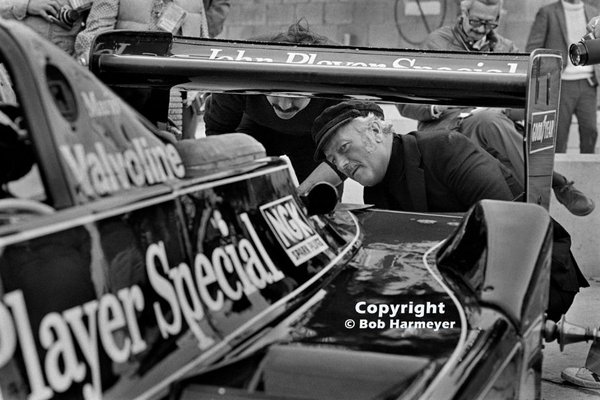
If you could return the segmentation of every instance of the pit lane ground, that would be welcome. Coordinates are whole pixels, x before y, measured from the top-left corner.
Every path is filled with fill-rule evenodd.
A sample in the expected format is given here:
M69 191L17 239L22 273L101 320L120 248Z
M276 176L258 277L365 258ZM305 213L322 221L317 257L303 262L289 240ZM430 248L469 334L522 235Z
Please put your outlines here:
M580 388L563 381L560 376L563 369L568 367L583 366L585 362L591 342L570 344L561 352L557 343L553 342L545 345L542 376L542 399L547 400L600 400L600 390ZM567 321L573 323L584 326L600 326L600 277L588 279L591 286L580 291L566 316Z

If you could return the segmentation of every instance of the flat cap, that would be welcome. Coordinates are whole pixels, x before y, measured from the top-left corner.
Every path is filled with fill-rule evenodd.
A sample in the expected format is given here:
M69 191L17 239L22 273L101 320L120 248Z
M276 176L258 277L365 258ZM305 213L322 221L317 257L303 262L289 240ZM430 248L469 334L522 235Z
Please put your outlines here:
M370 112L383 119L384 115L383 110L374 102L358 100L348 100L326 108L314 121L312 131L312 137L317 146L314 156L315 161L320 161L324 159L323 148L331 138L336 129L346 122L358 117L366 117Z

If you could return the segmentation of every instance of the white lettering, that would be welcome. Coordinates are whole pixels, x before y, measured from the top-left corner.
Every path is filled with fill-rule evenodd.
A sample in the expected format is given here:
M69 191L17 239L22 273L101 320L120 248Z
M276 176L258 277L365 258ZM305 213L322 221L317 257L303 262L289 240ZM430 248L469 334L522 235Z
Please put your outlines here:
M168 273L168 263L165 249L163 241L156 244L151 244L147 250L146 257L146 264L148 277L152 286L162 298L166 300L169 304L173 320L172 322L168 322L158 302L153 303L154 310L157 320L159 329L163 338L178 334L182 327L181 313L177 299L177 294L167 279L160 275L156 269L155 260L159 261L164 273Z
M41 320L39 336L41 344L47 351L45 358L45 369L48 382L55 392L63 392L70 387L73 381L81 381L85 375L85 365L78 362L73 341L66 322L58 313L49 313Z
M103 143L97 141L94 146L95 152L86 153L82 144L76 144L71 147L66 145L61 146L60 150L81 191L87 196L104 195L112 193L135 186L142 186L185 176L185 169L182 160L174 146L170 144L158 144L152 147L147 144L146 138L137 138L132 140L133 149L127 149L121 153L108 153Z
M98 348L98 337L96 313L98 308L98 301L94 300L84 304L83 307L74 307L63 312L63 317L71 327L73 333L81 351L85 358L90 368L91 372L92 384L89 390L100 396L101 392L100 370ZM84 311L88 325L87 329L83 321Z
M121 114L121 106L119 100L116 98L109 98L101 100L97 100L95 92L81 92L83 99L84 105L86 108L88 115L92 118L111 116L115 116Z
M9 292L4 297L4 301L11 309L17 331L18 338L27 374L31 392L28 397L28 400L43 400L48 399L52 396L53 392L45 383L35 343L22 291Z

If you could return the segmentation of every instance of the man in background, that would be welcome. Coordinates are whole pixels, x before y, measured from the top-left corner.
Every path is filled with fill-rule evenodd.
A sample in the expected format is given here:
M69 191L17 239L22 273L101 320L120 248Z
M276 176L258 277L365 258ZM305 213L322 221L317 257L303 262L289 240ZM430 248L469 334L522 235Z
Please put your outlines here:
M270 95L243 95L220 93L214 93L207 99L204 116L206 135L213 135L234 132L246 133L261 142L269 156L288 155L300 182L308 178L318 165L313 158L315 146L310 134L314 119L327 107L338 103L338 100L322 99L283 93L274 93ZM329 39L311 31L305 23L298 22L289 26L288 31L252 39L275 43L291 43L303 45L320 44L333 44ZM316 171L336 176L335 172L328 165L323 165ZM311 185L301 185L300 193ZM314 183L322 178L308 179Z
M544 47L559 49L563 54L563 80L568 69L574 72L574 67L569 60L566 49L570 44L579 42L582 36L590 34L592 38L600 38L600 17L590 6L576 2L559 2L543 7L539 10L531 31L527 47L537 47L540 40L544 41ZM593 342L590 348L584 366L580 367L570 367L563 370L561 374L561 378L577 386L595 389L600 389L600 342ZM594 15L587 24L584 31L581 31L581 19L582 9L586 16ZM570 89L577 86L577 82L562 81L562 87L568 86ZM572 21L567 24L568 18L577 18L577 27L572 27ZM586 92L591 92L586 82L580 82ZM595 98L589 100L594 106L594 116L596 107ZM594 77L598 77L596 66L594 72ZM572 31L576 31L579 36L571 35ZM561 109L562 107L563 93L561 93ZM577 95L577 93L570 93L570 96ZM580 142L582 132L580 128ZM569 125L571 116L568 117ZM571 101L570 98L564 101ZM580 151L583 152L580 145Z
M407 104L399 106L400 113L404 116L419 121L419 129L424 130L444 128L449 129L456 129L471 139L513 171L524 185L524 175L523 136L517 129L516 121L523 118L523 110L503 109L477 109L473 107L448 107L432 105L420 105ZM424 44L424 49L471 52L517 52L518 50L514 43L498 34L495 30L498 26L502 10L503 0L463 0L461 4L461 13L455 24L441 27L430 34ZM594 202L573 186L574 183L555 171L552 177L552 187L556 197L573 215L582 216L590 214L595 208Z
M540 8L537 13L530 32L526 46L526 51L530 52L538 48L546 48L558 50L562 53L563 65L557 135L556 152L561 153L566 152L572 117L576 115L579 128L579 145L581 153L594 153L598 134L597 129L597 92L598 80L600 72L597 66L575 66L569 61L568 50L571 43L577 43L586 33L586 24L589 19L599 14L597 10L579 0L560 0L556 2Z
M74 44L76 36L80 32L84 25L84 19L92 1L46 0L2 0L0 3L0 16L6 19L11 19L20 21L43 37L49 40L70 55L74 55ZM71 4L75 3L75 7Z

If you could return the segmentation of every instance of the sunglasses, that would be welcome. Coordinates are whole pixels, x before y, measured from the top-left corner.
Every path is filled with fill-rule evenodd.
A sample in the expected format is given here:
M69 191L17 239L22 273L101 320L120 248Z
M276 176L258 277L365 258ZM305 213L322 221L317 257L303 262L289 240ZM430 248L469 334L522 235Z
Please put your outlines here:
M474 18L468 18L469 24L474 28L479 28L480 26L484 26L486 30L487 29L494 29L498 27L498 23L495 21L485 20Z

